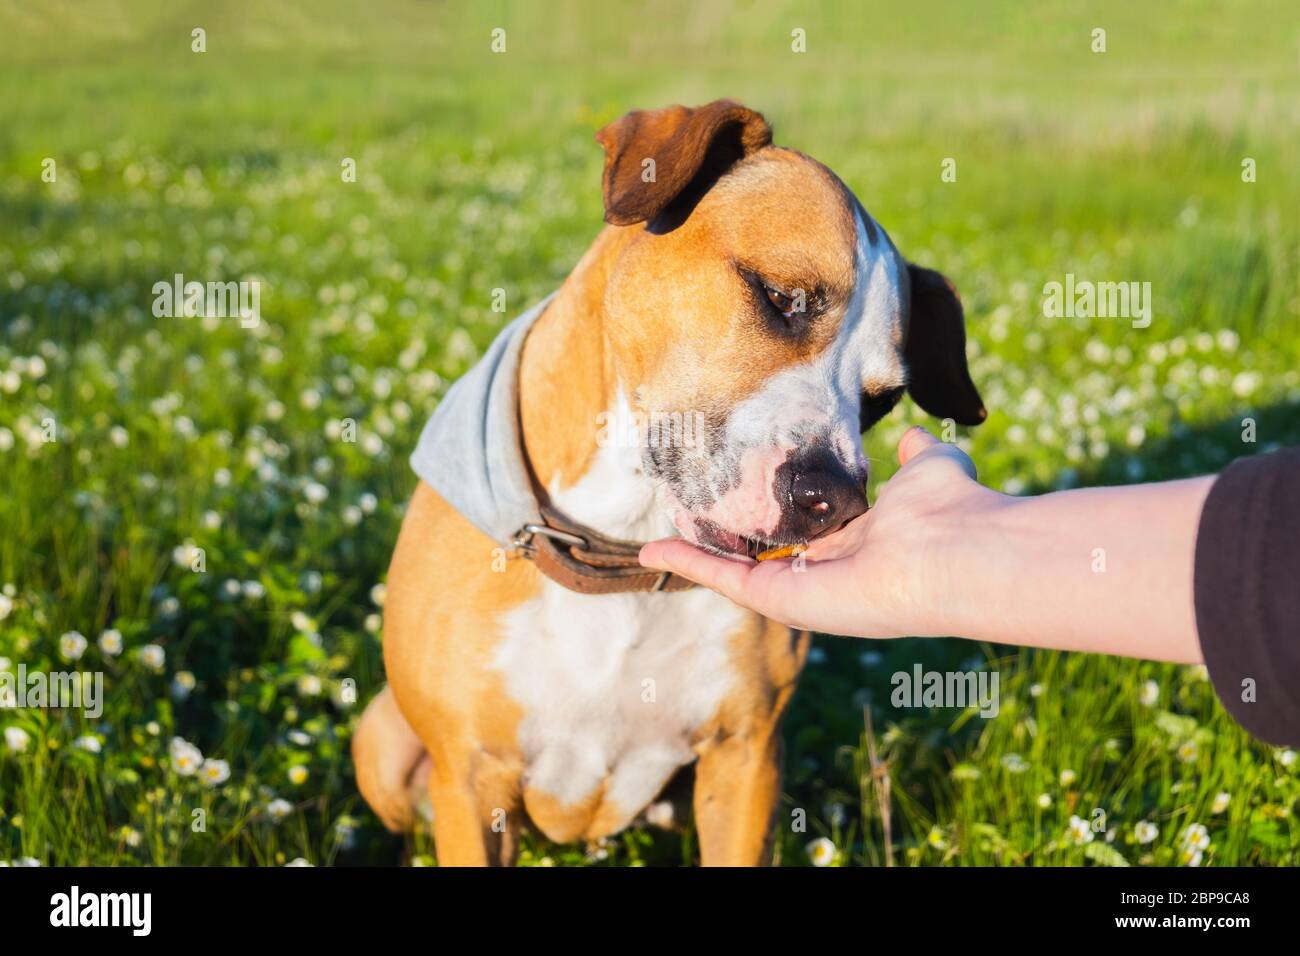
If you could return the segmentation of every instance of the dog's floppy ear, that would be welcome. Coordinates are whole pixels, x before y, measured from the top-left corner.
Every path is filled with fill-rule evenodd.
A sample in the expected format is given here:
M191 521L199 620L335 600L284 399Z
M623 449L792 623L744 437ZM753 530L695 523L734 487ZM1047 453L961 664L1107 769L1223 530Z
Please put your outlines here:
M606 222L624 226L655 219L697 179L709 184L739 159L771 143L771 130L763 116L731 100L719 100L697 108L677 106L656 110L631 112L601 129L595 138L604 148L603 194Z
M908 390L914 401L927 412L939 418L949 418L962 425L979 425L988 415L970 375L966 360L963 309L954 287L941 273L909 263L911 306L904 355L909 368Z

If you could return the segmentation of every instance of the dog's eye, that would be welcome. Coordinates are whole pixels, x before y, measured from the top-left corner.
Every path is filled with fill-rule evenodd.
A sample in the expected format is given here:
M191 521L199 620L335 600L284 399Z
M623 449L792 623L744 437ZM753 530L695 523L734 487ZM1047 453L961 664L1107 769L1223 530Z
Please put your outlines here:
M791 317L793 313L794 300L788 295L778 289L768 286L764 286L764 291L769 301L781 314L787 318Z
M876 394L864 394L860 414L860 429L863 433L868 430L894 408L902 397L905 388L900 387Z

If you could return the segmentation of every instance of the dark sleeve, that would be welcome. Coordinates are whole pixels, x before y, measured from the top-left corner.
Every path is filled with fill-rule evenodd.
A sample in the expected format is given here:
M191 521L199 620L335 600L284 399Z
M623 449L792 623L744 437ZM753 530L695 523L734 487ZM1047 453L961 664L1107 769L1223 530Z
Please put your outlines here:
M1202 510L1195 547L1194 598L1197 626L1204 660L1218 696L1231 715L1254 736L1277 745L1300 745L1300 447L1238 460L1225 469L1212 486Z

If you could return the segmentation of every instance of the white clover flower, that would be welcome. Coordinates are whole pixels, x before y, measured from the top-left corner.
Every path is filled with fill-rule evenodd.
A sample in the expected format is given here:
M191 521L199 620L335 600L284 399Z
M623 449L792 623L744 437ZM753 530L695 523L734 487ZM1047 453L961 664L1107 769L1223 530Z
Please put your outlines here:
M169 745L169 750L173 767L181 776L190 776L195 774L203 764L203 755L196 746L180 737L173 737Z
M242 590L240 582L232 578L228 578L222 582L221 589L221 595L223 599L230 601L237 599L240 595Z
M289 770L287 776L292 785L299 786L307 781L309 774L307 768L302 765L294 765Z
M1211 812L1216 815L1221 814L1227 809L1231 801L1231 795L1227 792L1222 791L1217 793L1212 803Z
M5 727L4 736L6 745L11 752L16 753L25 752L31 740L30 736L24 729L14 726Z
M88 646L88 641L83 635L76 631L71 631L62 635L59 644L60 654L65 660L74 661L81 658Z
M228 762L210 758L203 761L200 771L200 775L203 782L206 786L215 787L227 781L231 774Z
M287 739L296 746L303 747L307 747L311 745L312 739L311 735L299 729L294 728L286 734Z
M292 804L288 801L282 798L276 798L269 802L266 807L267 814L274 823L278 823L284 819L292 812L293 808Z
M158 644L151 643L144 646L140 649L140 658L143 664L148 668L156 672L161 672L165 664L166 655L164 649Z
M1160 686L1155 680L1147 680L1141 686L1139 693L1139 700L1142 705L1148 707L1154 707L1159 703L1160 697Z
M94 754L98 754L102 752L102 745L98 737L91 735L83 735L76 738L73 742L74 746L88 753Z
M378 503L377 497L371 493L367 492L360 495L357 503L361 511L365 514L371 514L376 510Z
M119 425L114 425L109 432L109 438L111 443L118 449L124 449L129 445L130 436L126 428Z
M1134 827L1134 835L1139 844L1146 845L1151 843L1158 837L1158 827L1153 823L1146 820L1137 822Z
M203 527L207 530L214 531L220 528L222 523L222 517L217 511L209 510L202 515L201 522Z
M380 583L373 586L370 592L370 598L375 605L379 607L383 607L386 599L386 584Z
M265 596L265 588L259 581L253 580L243 581L240 587L244 597L250 600L259 600Z
M1093 842L1094 835L1089 823L1076 815L1072 815L1068 823L1066 837L1072 844L1081 846Z
M318 505L324 502L329 496L329 489L324 485L315 481L309 481L304 484L303 489L304 495L307 501L314 505Z
M1197 850L1203 850L1208 849L1211 843L1207 828L1203 824L1193 823L1186 826L1180 835L1180 844L1185 847L1190 847Z
M836 859L836 848L833 842L825 837L820 837L807 844L806 851L810 861L815 867L823 867L830 866Z
M1043 691L1044 687L1042 683L1033 683L1029 689L1029 693L1032 698L1036 698L1040 697Z
M362 511L358 506L350 505L343 509L342 515L342 519L346 525L353 527L359 524L363 517Z
M364 621L364 627L367 632L373 634L379 633L382 625L382 617L378 614L372 613L367 615Z
M123 637L118 629L107 629L100 634L97 643L99 648L104 655L111 657L119 656L123 649Z
M303 408L307 410L313 410L319 407L321 403L321 397L320 392L314 389L306 389L300 395L300 403Z
M1059 777L1061 787L1068 787L1074 783L1077 778L1076 772L1071 769L1067 768L1061 771Z
M1052 804L1052 799L1050 795L1046 793L1041 793L1037 798L1037 805L1042 809L1048 809Z

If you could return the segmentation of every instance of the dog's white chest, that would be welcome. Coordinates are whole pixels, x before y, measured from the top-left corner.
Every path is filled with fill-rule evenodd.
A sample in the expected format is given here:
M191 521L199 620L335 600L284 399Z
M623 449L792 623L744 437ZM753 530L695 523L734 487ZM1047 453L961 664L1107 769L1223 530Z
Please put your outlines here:
M619 808L628 823L654 798L676 769L694 759L690 734L713 717L733 683L729 643L746 620L746 613L718 594L702 588L670 593L578 594L546 580L541 595L509 612L495 662L506 677L507 692L524 708L518 738L526 765L525 788L547 794L562 804L582 803L604 786L602 804ZM568 489L552 489L552 502L577 520L619 536L647 540L671 533L671 525L655 503L653 486L641 475L638 449L613 444L599 450L587 475ZM612 415L628 414L623 397Z
M505 619L505 633L495 660L506 678L508 694L524 707L518 736L526 767L525 787L550 795L561 804L581 803L604 785L603 802L617 806L629 822L655 797L676 769L694 759L689 735L713 717L732 683L728 644L744 621L743 613L724 598L703 589L667 594L580 595L547 581L541 596L514 609Z

